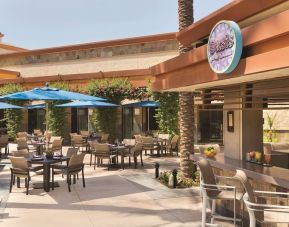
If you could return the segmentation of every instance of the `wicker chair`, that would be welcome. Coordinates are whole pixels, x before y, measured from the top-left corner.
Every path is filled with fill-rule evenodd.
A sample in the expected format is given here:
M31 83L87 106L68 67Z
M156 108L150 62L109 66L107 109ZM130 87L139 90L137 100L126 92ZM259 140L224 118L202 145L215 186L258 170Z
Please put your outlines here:
M10 168L11 172L10 189L10 194L12 191L12 185L14 185L15 181L15 177L17 177L17 186L20 187L20 178L24 178L25 179L26 195L28 195L29 187L29 182L31 179L30 174L30 170L31 170L26 159L23 157L10 157L12 168Z
M80 135L84 137L85 138L89 138L90 136L90 132L88 131L80 131Z
M112 159L117 157L117 155L112 153L110 148L108 144L94 143L92 143L92 152L95 158L94 159L94 170L96 166L96 158L97 160L97 165L99 168L100 162L101 160L101 163L103 159L108 159L108 171L110 166L112 162Z
M71 192L71 178L73 175L73 182L75 185L76 181L76 177L79 172L82 172L82 175L83 187L85 187L84 169L84 165L83 160L84 162L85 153L80 153L82 154L73 154L70 158L68 165L63 165L63 170L67 176L68 191ZM55 167L56 166L52 165L52 190L54 190L54 183Z
M16 134L17 138L23 138L23 137L27 139L25 140L28 140L28 136L27 132L19 132Z
M9 136L7 135L1 135L0 138L0 157L2 154L2 148L6 149L5 150L5 155L9 155L9 145L8 147L9 143Z
M141 143L142 141L142 136L139 134L135 134L134 137L136 141L137 142Z
M62 154L62 146L63 140L60 136L60 139L55 139L52 141L52 145L50 149L48 149L54 153L57 152L60 152L61 156Z
M289 193L278 192L264 191L254 191L244 171L242 170L237 170L235 177L240 181L245 189L246 193L243 199L249 214L250 222L250 227L255 227L257 221L262 225L268 223L272 224L275 223L289 223L289 208L288 204L289 198ZM272 204L273 201L277 202L278 201L282 201L283 205L286 199L288 206L282 205ZM263 203L267 200L264 198L269 198L270 204ZM262 200L262 204L258 202L258 196Z
M27 138L25 137L18 137L20 138L16 138L17 148L17 150L21 150L26 149L29 151L29 148L27 142Z
M175 151L178 157L178 151L179 137L178 135L174 135L167 145L165 146L167 147L165 147L168 152L169 152L172 156L174 151Z
M68 134L70 135L70 141L72 147L74 142L73 137L79 134L76 133L72 133Z
M143 159L142 155L143 147L142 143L136 143L136 145L132 148L130 154L129 152L129 156L133 158L134 162L135 169L136 167L137 169L137 157L140 156L142 168L143 166Z
M235 227L237 221L241 223L242 219L236 219L236 201L241 201L244 194L243 192L238 191L236 186L232 185L233 181L239 183L238 179L234 177L215 176L213 172L212 168L209 162L205 159L201 159L198 163L199 168L201 173L201 190L203 202L202 215L202 227L206 227L206 212L207 204L208 200L212 200L211 217L211 224L213 224L215 219L227 220L228 221L233 221ZM216 200L223 200L232 201L234 209L233 212L233 218L221 216L216 214ZM226 185L217 184L217 180L221 180L222 178L226 183ZM230 186L227 182L232 182Z
M75 148L79 148L80 152L81 150L81 148L85 148L85 152L87 152L87 149L88 145L86 141L86 140L83 139L81 135L73 135L72 138L72 146Z
M159 148L158 147L155 143L154 140L154 138L150 137L144 137L142 136L141 138L142 148L145 152L145 155L147 155L147 150L149 150L152 156L154 150Z
M39 137L42 136L43 136L43 134L41 130L39 129L34 129L33 131L33 135L34 134Z
M32 153L30 153L28 149L23 149L21 150L13 151L13 157L21 157L26 158L24 159L30 158L32 157ZM36 171L43 170L43 165L35 164L32 166L31 163L28 163L28 165L31 171L37 172L35 173L38 175L39 175L43 173L44 172L38 172Z
M100 141L100 143L108 143L109 138L109 134L105 133L104 132L101 136Z

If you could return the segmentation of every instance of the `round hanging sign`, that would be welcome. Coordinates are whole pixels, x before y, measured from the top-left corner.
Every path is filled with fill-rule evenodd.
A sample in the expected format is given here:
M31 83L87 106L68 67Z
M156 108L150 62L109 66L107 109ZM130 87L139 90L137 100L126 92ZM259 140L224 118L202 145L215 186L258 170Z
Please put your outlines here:
M213 71L219 74L232 72L235 69L239 62L241 57L243 46L243 41L241 31L237 23L230 21L220 21L215 25L210 34L208 42L208 47L207 52L209 65Z

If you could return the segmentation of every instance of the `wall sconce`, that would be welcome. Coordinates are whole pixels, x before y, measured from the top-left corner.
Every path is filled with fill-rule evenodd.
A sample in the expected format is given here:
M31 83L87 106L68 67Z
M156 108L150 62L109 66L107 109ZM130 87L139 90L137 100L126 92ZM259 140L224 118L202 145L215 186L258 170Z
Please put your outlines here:
M228 111L227 114L227 128L228 132L234 132L234 111Z

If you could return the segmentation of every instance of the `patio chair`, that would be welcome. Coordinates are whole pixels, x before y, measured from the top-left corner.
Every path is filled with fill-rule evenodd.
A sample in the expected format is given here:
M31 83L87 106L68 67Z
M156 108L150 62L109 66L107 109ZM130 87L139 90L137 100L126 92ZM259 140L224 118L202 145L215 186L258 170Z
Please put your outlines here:
M28 140L28 136L27 132L19 132L16 134L17 138L23 138L23 137L27 139L25 140Z
M62 178L64 175L64 171L65 167L69 164L68 163L67 161L66 165L60 164L53 164L53 166L52 166L54 169L54 175L58 174L62 174ZM66 157L71 158L72 156L77 154L79 149L78 148L74 148L70 147L71 148L68 148L66 155ZM77 180L78 178L78 173L77 175ZM61 170L59 171L56 170Z
M81 135L74 135L72 138L73 143L73 147L75 148L79 148L80 152L81 150L81 148L85 148L85 152L87 152L87 149L88 145L86 141L86 140L83 139Z
M13 157L21 157L26 158L24 159L30 158L32 157L32 153L30 153L28 149L23 149L21 150L13 151ZM37 172L38 171L43 169L43 165L35 164L33 164L33 168L31 163L28 163L28 165L31 171L32 171L36 172L37 176L38 175L42 174L42 172Z
M244 194L244 192L238 192L236 186L225 184L227 185L222 185L217 183L217 179L218 180L224 179L222 180L229 182L234 182L232 181L238 182L238 180L234 177L215 176L212 168L209 162L205 159L201 159L197 164L198 164L201 174L201 184L200 184L202 196L203 203L202 212L202 227L206 227L206 212L207 204L208 200L212 200L211 217L211 224L213 224L215 219L220 219L228 221L233 221L235 227L237 221L241 221L243 219L236 219L236 201L241 201ZM216 200L223 200L232 201L234 209L233 210L233 218L221 216L216 214Z
M84 169L84 165L83 160L84 162L85 153L80 153L82 154L73 154L69 160L68 165L62 165L64 173L68 176L67 177L68 191L71 192L71 178L73 175L73 182L75 185L76 181L76 177L79 172L82 172L82 175L83 187L85 187ZM54 190L54 183L55 167L56 166L52 165L52 190Z
M143 137L139 134L135 134L134 137L136 141L137 142L141 143L142 142L141 138Z
M79 134L76 133L70 133L69 136L70 134L70 139L71 145L72 147L74 142L73 137Z
M46 140L47 138L49 142L50 141L53 134L51 131L45 131L44 136Z
M20 178L24 178L25 179L26 195L28 195L29 187L29 182L31 179L30 174L30 170L31 170L26 159L23 157L10 157L12 168L10 168L11 172L10 187L9 193L10 192L11 194L12 190L12 185L14 185L15 181L15 177L17 177L17 186L21 187L20 186Z
M104 132L101 136L100 141L100 143L108 143L109 138L109 134L105 133Z
M33 131L33 135L34 134L39 137L42 136L43 136L43 134L41 130L39 129L34 129Z
M245 204L249 214L250 223L250 227L255 227L257 222L261 224L285 223L289 223L289 208L288 204L289 200L289 193L278 192L264 191L254 191L245 172L242 170L237 170L236 177L242 184L245 189L246 193L243 198ZM278 202L276 201L281 201L280 204L272 204L273 201ZM268 198L271 204L266 204L266 198ZM287 202L287 206L283 205L285 199ZM258 196L262 202L258 202Z
M50 149L48 149L54 153L57 152L60 152L61 156L62 154L62 147L63 139L60 137L59 139L55 139L52 141L52 145Z
M131 150L129 154L129 156L133 158L134 162L134 167L137 168L137 157L140 156L142 168L143 166L143 159L142 155L143 147L142 143L136 143L136 144Z
M17 139L16 137L17 149L18 150L26 149L30 150L29 149L27 142L27 138L25 137L18 137Z
M154 140L154 138L150 137L144 137L142 136L141 138L142 148L145 152L145 155L147 155L147 150L149 150L152 156L154 150L159 148L158 147L155 143Z
M2 154L2 150L4 147L5 151L5 155L9 155L9 145L8 147L9 143L9 136L7 135L1 135L0 138L0 157Z
M96 166L96 162L97 160L97 164L98 168L100 165L100 161L102 162L103 159L108 159L108 169L109 171L109 167L112 163L112 159L115 158L117 158L117 155L112 153L110 148L108 144L96 143L92 143L92 151L95 158L94 159L94 170Z
M168 151L172 156L175 151L178 157L178 151L179 137L178 135L174 135L171 140L170 139L168 143L165 147L166 151Z
M84 137L85 138L89 138L90 136L90 132L88 131L80 131L80 135Z

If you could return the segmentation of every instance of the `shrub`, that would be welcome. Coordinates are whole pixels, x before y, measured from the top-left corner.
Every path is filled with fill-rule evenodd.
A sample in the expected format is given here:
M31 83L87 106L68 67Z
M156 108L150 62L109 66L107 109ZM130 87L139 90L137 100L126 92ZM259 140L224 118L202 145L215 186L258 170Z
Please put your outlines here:
M6 109L4 112L4 117L3 121L5 121L7 126L7 134L8 134L10 138L16 138L16 133L20 131L21 129L21 125L23 117L23 111L20 109ZM0 88L0 96L13 93L23 91L23 87L19 84L7 84ZM10 100L6 102L8 103L18 105L24 105L25 101L17 100Z
M121 78L115 78L113 79L106 79L92 80L87 86L87 90L90 95L109 99L108 101L119 105L125 99L139 99L141 100L149 96L146 88L134 88L131 82L126 78L125 79ZM96 131L105 132L110 134L110 140L114 140L115 138L120 137L120 133L117 129L117 123L118 119L117 108L100 108L94 110L92 119L94 119L92 123Z

